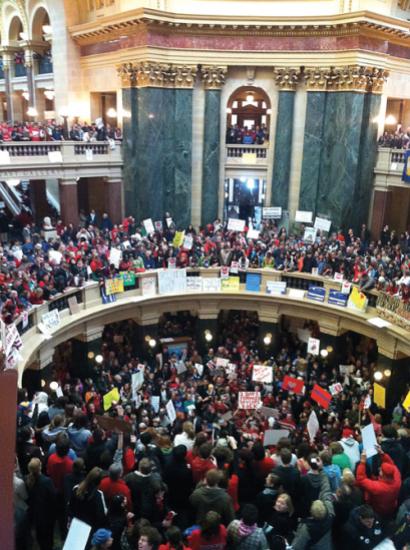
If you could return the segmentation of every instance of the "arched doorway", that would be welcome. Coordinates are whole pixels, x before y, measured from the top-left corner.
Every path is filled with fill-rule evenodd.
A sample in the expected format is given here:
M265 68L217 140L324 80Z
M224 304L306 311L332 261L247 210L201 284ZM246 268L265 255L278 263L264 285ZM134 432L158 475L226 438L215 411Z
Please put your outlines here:
M32 21L32 39L38 43L43 43L42 51L35 56L38 62L38 74L48 74L53 72L51 43L52 31L49 14L44 7L40 6L35 12Z
M226 142L232 144L261 145L270 139L268 130L270 124L271 106L269 98L265 91L259 87L249 86L243 86L234 91L230 97L227 104L227 127Z

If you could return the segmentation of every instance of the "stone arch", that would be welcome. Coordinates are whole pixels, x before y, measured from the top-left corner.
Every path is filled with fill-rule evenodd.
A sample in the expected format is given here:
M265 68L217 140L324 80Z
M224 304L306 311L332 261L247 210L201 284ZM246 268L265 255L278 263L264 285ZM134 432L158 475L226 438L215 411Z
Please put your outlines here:
M238 124L242 126L246 120L254 120L257 126L264 124L269 127L271 111L271 102L269 96L263 88L254 85L246 86L237 87L231 94L226 104L227 114L227 125L234 124Z
M3 45L9 45L11 41L20 41L21 39L19 35L21 31L27 33L27 37L29 38L29 31L26 14L24 10L24 5L18 0L8 0L1 6L1 18L3 26L2 31Z
M50 16L48 10L46 6L40 3L41 4L36 4L33 10L29 15L30 19L30 24L31 36L33 40L38 41L42 41L45 33L43 29L44 25L51 25L51 21Z

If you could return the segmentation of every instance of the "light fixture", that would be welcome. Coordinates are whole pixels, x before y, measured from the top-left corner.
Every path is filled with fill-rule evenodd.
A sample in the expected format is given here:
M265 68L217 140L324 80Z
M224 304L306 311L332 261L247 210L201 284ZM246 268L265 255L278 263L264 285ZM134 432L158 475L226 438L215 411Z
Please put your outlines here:
M38 112L36 108L34 107L29 107L27 111L27 115L31 117L36 117L38 116Z
M383 372L384 376L389 377L391 376L391 370L389 369L385 369Z
M30 95L28 91L24 91L23 93L22 91L22 97L27 101L29 101L30 97Z
M228 107L226 110L227 115L228 114L231 114L232 113L232 109Z
M329 354L333 352L333 347L330 345L326 347L326 349Z
M266 112L267 112L268 115L271 115L272 113L272 109L270 108L268 108Z
M21 40L26 41L28 40L28 33L24 32L20 32L19 36Z
M54 381L52 381L49 385L51 390L54 391L56 391L57 390L59 386L58 382Z
M64 106L65 107L61 107L59 111L59 115L63 118L65 118L69 116L69 111L68 107Z
M263 339L263 343L267 346L271 344L272 340L272 335L271 333L267 333L264 337Z
M55 91L53 90L45 90L44 93L45 97L49 100L53 100L55 97Z
M213 337L212 333L208 330L206 330L204 334L205 339L207 342L211 342L213 338Z
M383 377L383 373L380 371L376 371L374 374L374 378L376 381L380 381Z
M106 113L107 117L112 118L117 118L117 113L116 109L112 108L109 108Z
M47 24L49 25L44 25L42 26L42 30L45 35L51 35L52 33L52 29L51 25Z
M155 118L155 114L153 113L149 113L148 118L150 119L154 119Z
M46 381L43 379L41 379L41 387L45 387L46 385Z
M390 114L386 117L385 122L385 124L390 126L390 125L392 126L397 124L397 120L395 116L391 114Z
M96 354L92 351L89 351L87 355L88 359L92 360L93 358L94 360L95 355Z
M97 364L101 364L103 361L103 356L100 354L99 354L95 357L95 361Z
M127 110L122 110L122 118L131 118L131 112Z
M155 347L157 343L155 339L154 338L150 338L148 342L148 343L151 348L155 348Z
M246 184L246 185L249 190L253 190L255 186L255 183L253 179L247 179Z
M252 92L248 92L246 96L246 102L249 103L253 103L254 99L254 96Z
M328 353L327 349L322 349L321 351L320 349L320 354L322 358L326 358L328 356L329 352Z

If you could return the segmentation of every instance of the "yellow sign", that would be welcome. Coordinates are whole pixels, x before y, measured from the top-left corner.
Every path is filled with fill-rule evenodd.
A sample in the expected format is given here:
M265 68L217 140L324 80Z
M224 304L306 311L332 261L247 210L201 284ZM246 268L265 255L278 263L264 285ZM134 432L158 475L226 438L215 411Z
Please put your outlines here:
M385 403L386 391L384 387L376 383L374 383L374 403L380 407L385 409Z
M240 288L240 281L239 277L229 277L221 280L221 291L224 292L239 292Z
M408 412L410 411L410 391L409 391L403 403L403 407L407 413Z
M113 279L108 279L105 281L105 285L106 295L110 295L124 292L124 282L123 278L115 278Z
M183 231L176 231L173 241L173 246L177 248L181 247L183 243L185 232Z
M353 287L351 293L349 297L348 306L361 311L365 311L367 306L368 301L364 293L361 292L357 287Z
M119 392L117 388L115 388L103 396L103 403L104 411L108 411L111 407L114 402L119 404L120 398Z
M257 158L256 153L243 153L242 156L242 163L247 164L256 164Z

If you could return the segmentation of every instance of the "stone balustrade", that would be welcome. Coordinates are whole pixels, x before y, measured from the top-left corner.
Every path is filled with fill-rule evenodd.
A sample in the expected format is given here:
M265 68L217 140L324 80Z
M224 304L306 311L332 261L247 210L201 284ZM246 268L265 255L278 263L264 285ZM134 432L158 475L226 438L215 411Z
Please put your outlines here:
M380 353L393 359L410 355L410 343L407 329L393 324L386 328L378 328L369 323L369 319L378 315L376 307L377 292L369 293L369 306L366 312L314 301L306 298L295 298L288 295L271 295L266 293L266 281L286 281L289 288L307 289L310 284L324 287L327 292L331 289L340 290L341 283L327 278L299 272L286 273L270 269L256 269L248 272L261 274L261 292L248 292L245 287L246 271L240 271L240 292L185 292L181 294L163 294L143 295L141 280L147 277L157 277L155 270L137 274L135 287L126 288L124 293L118 294L115 302L103 305L98 283L90 282L82 288L70 289L46 303L32 308L28 313L28 319L19 318L15 323L23 339L22 358L19 369L20 381L24 369L36 362L41 366L46 366L42 361L43 356L49 359L56 345L84 333L88 333L107 324L131 318L140 325L155 325L163 313L189 310L203 319L216 319L221 310L232 309L256 311L261 321L275 323L284 315L317 321L323 334L338 336L349 330L371 337L376 338ZM58 308L61 321L60 326L48 337L41 333L38 327L43 315ZM220 268L198 269L188 269L188 275L199 275L203 277L219 277ZM76 297L77 311L70 313L69 300Z
M268 152L269 144L256 145L226 144L226 156L225 161L226 165L254 165L267 167L268 159Z
M5 142L0 144L0 173L2 179L14 178L21 179L32 179L46 177L60 178L81 177L105 177L120 178L123 164L122 157L122 144L118 141L113 148L108 142L75 142L69 141L31 142Z
M374 185L376 189L384 189L390 186L401 187L408 188L408 184L404 183L401 179L404 165L404 157L405 151L402 149L394 149L383 147L379 147L378 152L376 165L374 170L375 176L375 181Z

